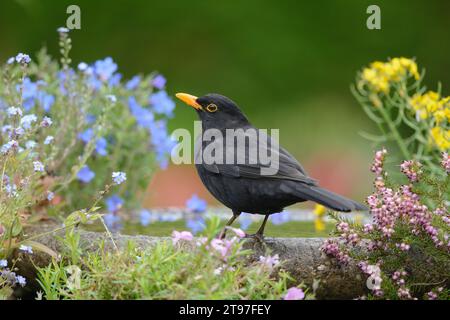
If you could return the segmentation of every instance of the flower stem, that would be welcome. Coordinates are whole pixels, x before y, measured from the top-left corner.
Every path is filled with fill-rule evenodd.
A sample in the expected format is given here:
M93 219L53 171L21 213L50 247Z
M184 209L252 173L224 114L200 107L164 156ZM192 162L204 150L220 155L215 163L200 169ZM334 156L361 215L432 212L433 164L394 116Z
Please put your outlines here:
M386 110L382 107L380 107L379 110L384 119L393 135L393 136L403 155L403 156L406 160L411 159L411 156L396 126L393 122Z

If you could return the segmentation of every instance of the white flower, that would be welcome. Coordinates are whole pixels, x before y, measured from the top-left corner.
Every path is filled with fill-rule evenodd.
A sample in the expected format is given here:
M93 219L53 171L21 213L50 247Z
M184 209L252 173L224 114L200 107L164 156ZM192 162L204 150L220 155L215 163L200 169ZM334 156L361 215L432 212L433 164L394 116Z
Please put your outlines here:
M117 99L115 95L106 95L106 97L110 102L115 103L117 102Z
M7 260L3 259L1 260L0 261L0 267L4 268L7 267L7 263L8 264Z
M17 282L20 286L24 287L26 284L26 280L23 276L17 275L15 281L16 279L16 284Z
M84 62L82 62L78 64L78 70L79 70L83 72L87 70L88 66L89 65Z
M25 129L30 129L32 123L37 121L37 119L36 115L32 114L28 114L30 115L26 115L21 118L20 123L23 127Z
M22 116L23 112L22 111L19 107L16 107L12 106L7 109L7 112L10 117L15 116Z
M23 64L27 64L31 62L31 58L27 54L19 53L15 58L17 62Z
M65 27L59 27L57 30L57 32L62 33L68 33L69 31L69 29Z
M41 124L42 127L48 127L52 125L52 123L53 123L51 118L45 116L42 121Z
M115 184L118 185L119 185L125 181L126 181L126 173L122 172L113 172L112 174L112 178Z
M47 199L48 201L52 201L54 197L54 193L50 191L47 191Z
M13 63L14 63L15 59L15 57L11 57L7 60L7 64L9 64L9 65Z
M36 172L43 172L44 170L44 165L39 161L34 161L33 164L35 173Z
M13 198L18 196L17 189L16 185L14 184L9 184L5 186L5 190L8 195L8 197Z
M25 130L21 127L19 127L15 129L14 132L17 136L22 136L25 132Z
M6 133L11 131L12 130L12 126L10 125L4 125L1 130L3 132L1 133Z
M27 253L32 254L33 252L32 248L31 246L21 245L19 248L19 250L23 251Z
M11 149L18 148L18 142L15 140L11 140L5 144L0 148L0 152L3 154L7 154Z
M260 263L261 263L266 266L271 270L272 268L276 266L280 263L278 254L273 255L275 256L266 256L268 257L260 256L259 259Z
M222 273L223 269L223 267L219 267L214 270L214 275L220 275Z
M53 136L47 136L44 141L44 144L47 145L51 144L53 142L54 138Z
M36 142L32 140L28 140L25 144L26 149L33 149L37 144Z

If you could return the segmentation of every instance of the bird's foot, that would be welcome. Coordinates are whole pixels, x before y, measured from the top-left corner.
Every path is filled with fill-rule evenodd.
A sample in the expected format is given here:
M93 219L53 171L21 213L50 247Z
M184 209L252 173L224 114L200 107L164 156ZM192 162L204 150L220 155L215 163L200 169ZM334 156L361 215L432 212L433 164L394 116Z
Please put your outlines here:
M255 239L253 240L257 241L261 243L264 243L264 235L260 233L256 233L254 234L246 234L245 238Z

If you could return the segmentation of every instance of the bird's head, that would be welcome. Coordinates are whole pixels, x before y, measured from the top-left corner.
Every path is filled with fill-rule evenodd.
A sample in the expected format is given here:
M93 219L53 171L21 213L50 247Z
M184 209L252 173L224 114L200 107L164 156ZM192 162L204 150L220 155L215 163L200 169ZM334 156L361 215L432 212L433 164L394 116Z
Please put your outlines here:
M213 93L198 97L184 93L177 93L175 96L196 110L204 126L216 128L229 128L242 127L248 125L249 123L245 115L241 111L235 102L228 98L222 95Z

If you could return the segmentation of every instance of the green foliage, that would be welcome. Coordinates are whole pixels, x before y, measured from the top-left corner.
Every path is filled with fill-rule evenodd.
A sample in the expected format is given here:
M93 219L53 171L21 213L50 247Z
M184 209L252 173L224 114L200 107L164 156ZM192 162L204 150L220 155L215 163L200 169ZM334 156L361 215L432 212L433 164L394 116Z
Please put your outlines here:
M57 256L53 251L30 238L23 239L23 229L50 215L65 221L65 228L94 221L102 217L97 212L103 204L104 197L114 186L118 195L124 198L126 208L137 208L140 204L140 198L145 190L155 166L155 160L163 165L171 146L171 140L167 133L166 122L171 115L174 104L164 91L165 79L160 75L137 76L132 81L122 82L115 63L111 58L97 61L91 65L83 63L76 68L70 66L71 60L69 56L72 44L66 29L58 29L61 56L60 64L42 50L34 60L22 52L0 66L0 147L0 260L8 258L13 250L23 245ZM9 285L25 285L25 281L14 273L14 263L1 267L0 288ZM72 252L71 258L76 261L76 252ZM77 243L74 234L72 240Z
M279 266L275 268L277 272L259 262L251 262L249 258L251 251L242 249L244 241L236 241L235 237L229 238L232 244L225 258L215 251L212 242L219 229L219 219L214 219L207 224L206 238L199 238L174 244L169 240L158 242L145 249L137 247L135 243L129 242L119 251L112 251L105 250L106 243L101 243L97 251L78 255L79 250L78 243L67 238L64 241L66 252L60 261L38 270L44 298L49 299L280 299L286 291L289 277Z
M419 73L417 65L415 61L403 58L394 58L386 62L377 61L372 63L357 75L356 85L351 88L354 95L368 116L379 128L381 135L374 135L362 131L362 136L373 142L376 146L385 145L391 141L395 143L399 149L404 160L413 159L424 163L435 172L439 172L438 160L440 160L440 152L448 151L450 147L450 97L443 97L440 88L437 92L431 91L426 92L426 88L422 83L425 72Z
M416 62L406 58L393 58L386 62L375 61L358 73L356 86L352 87L353 93L371 120L375 121L382 135L374 136L366 133L362 134L377 145L384 145L391 141L395 142L405 160L400 164L400 171L406 176L407 184L399 184L406 178L396 179L395 172L389 172L384 168L387 149L377 150L371 170L377 175L374 182L375 192L367 198L373 222L364 226L343 218L337 213L330 214L337 222L335 233L336 239L328 239L322 248L325 253L336 258L339 263L345 265L351 261L357 263L362 272L368 276L367 286L370 291L368 299L450 299L450 216L448 210L450 190L450 159L447 152L450 147L450 97L442 97L440 92L427 91L421 84L424 72L420 76Z

